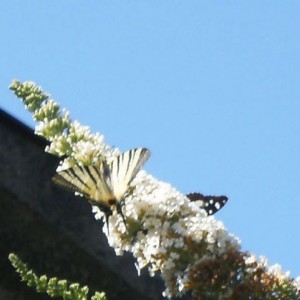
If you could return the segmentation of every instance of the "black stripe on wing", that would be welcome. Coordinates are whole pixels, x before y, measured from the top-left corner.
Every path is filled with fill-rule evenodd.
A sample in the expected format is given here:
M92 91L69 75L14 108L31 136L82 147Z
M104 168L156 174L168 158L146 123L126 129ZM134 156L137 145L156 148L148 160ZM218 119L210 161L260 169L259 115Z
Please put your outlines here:
M138 148L131 151L130 152L130 159L128 165L128 173L131 173L131 177L128 182L128 184L132 181L139 171L144 164L148 159L150 156L150 152L148 149L144 148Z
M129 186L129 185L136 175L142 166L150 156L150 151L145 148L137 148L135 149L129 150L120 155L113 160L110 165L111 174L111 178L113 182L114 191L119 195L122 193L125 193Z
M88 198L90 198L89 197L88 193L77 185L72 182L69 178L67 179L65 175L67 172L68 171L62 171L54 176L53 178L52 176L52 182L53 182L58 185L61 186L66 189L74 192L78 192ZM69 171L68 174L72 173L71 170L67 170Z
M228 199L227 197L223 195L221 196L210 196L212 195L204 196L203 194L199 193L193 193L186 195L191 201L202 201L203 205L202 204L202 208L206 211L207 215L212 215L219 211L223 206L227 203Z

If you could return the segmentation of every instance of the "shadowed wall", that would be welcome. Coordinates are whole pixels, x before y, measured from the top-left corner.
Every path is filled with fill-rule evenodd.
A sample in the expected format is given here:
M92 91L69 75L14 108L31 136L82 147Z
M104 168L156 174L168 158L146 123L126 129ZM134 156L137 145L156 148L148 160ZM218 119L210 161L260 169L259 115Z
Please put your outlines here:
M43 151L47 142L33 134L32 130L0 109L0 256L0 299L48 299L47 296L37 294L20 281L18 276L8 261L7 257L10 252L14 252L40 275L45 274L62 278L85 285L89 285L91 290L102 290L106 292L108 299L156 300L162 299L161 294L163 287L162 280L150 278L145 272L139 278L133 264L133 259L130 254L120 257L116 257L114 250L109 247L101 229L102 224L94 219L90 206L87 201L55 186L51 182L51 178L55 173L59 160Z

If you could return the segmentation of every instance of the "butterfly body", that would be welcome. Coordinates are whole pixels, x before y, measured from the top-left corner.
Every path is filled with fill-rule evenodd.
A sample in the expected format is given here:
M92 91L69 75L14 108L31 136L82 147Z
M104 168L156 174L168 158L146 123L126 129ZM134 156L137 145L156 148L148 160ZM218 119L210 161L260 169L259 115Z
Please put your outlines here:
M54 183L55 183L80 194L87 198L92 205L96 205L105 213L107 222L110 215L112 215L112 211L115 210L124 217L122 213L122 206L129 189L130 184L144 163L149 158L150 154L149 150L142 148L137 148L125 152L114 159L109 164L104 160L96 164L88 166L84 166L76 165L70 169L64 170L56 174L53 178Z
M227 203L228 199L226 196L209 196L211 195L205 196L200 193L193 193L186 195L190 200L191 201L201 201L202 203L201 208L203 208L206 212L208 216L211 215L215 214L217 212Z

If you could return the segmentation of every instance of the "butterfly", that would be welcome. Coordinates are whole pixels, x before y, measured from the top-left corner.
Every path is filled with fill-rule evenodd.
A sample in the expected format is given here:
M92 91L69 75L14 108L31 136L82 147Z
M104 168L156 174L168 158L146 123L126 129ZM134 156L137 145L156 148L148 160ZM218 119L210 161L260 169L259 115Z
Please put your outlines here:
M226 196L204 196L203 194L199 193L191 193L186 195L190 200L191 201L202 201L201 209L202 207L206 212L208 216L215 214L217 212L227 203L228 199Z
M129 150L113 159L109 164L104 159L95 165L85 166L76 165L73 167L59 172L52 178L54 183L81 194L88 199L91 204L99 207L105 214L107 227L108 229L108 220L114 209L122 216L125 225L126 225L124 216L122 212L122 207L124 204L124 200L128 193L129 192L130 184L146 161L150 156L150 151L145 148L138 148Z

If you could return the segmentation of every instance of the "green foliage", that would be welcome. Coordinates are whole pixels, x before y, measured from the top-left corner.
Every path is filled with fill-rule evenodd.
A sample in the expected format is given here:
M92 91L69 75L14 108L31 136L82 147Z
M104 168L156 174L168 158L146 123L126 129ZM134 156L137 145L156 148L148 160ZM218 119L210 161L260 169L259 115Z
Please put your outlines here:
M29 287L35 288L38 293L47 293L51 297L61 297L66 300L87 300L88 296L89 288L86 286L82 287L77 283L70 283L66 280L59 280L55 277L48 279L49 278L45 275L38 277L33 271L29 269L27 265L20 260L16 254L11 253L9 256L9 259L16 270L20 274L22 281L25 281ZM96 292L91 298L91 300L106 300L105 293Z

